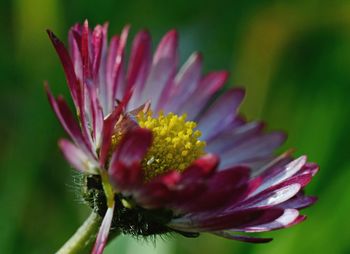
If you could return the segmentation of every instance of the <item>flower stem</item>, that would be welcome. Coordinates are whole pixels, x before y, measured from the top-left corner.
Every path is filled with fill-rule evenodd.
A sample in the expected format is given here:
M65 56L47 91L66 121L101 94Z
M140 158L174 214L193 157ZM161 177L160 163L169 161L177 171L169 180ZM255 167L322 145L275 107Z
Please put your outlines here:
M90 215L86 220L74 234L56 253L57 254L75 254L80 253L95 240L99 227L101 223L101 218L99 215L92 211Z

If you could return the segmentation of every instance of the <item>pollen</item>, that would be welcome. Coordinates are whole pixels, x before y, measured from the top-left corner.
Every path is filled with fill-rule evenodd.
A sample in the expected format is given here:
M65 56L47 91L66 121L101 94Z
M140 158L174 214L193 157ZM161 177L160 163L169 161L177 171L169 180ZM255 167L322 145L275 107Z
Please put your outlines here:
M182 172L197 158L204 154L204 149L206 145L205 141L199 140L201 134L200 130L196 130L197 124L192 121L186 121L186 114L179 116L173 113L170 113L166 115L162 112L160 112L158 117L153 117L151 110L146 113L140 112L137 116L137 121L140 127L150 129L153 134L153 142L142 163L146 180L148 180L169 170L176 170Z

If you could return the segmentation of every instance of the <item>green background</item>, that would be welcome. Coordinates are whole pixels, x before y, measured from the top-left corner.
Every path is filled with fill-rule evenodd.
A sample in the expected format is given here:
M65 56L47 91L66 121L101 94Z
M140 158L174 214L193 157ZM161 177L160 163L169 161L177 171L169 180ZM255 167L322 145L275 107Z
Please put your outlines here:
M0 165L0 253L53 253L74 231L87 216L88 210L77 198L73 171L64 160L57 147L58 138L66 136L51 110L43 90L43 80L48 80L55 93L68 94L62 69L45 32L45 28L51 28L66 42L68 27L88 17L91 26L108 20L110 24L110 34L119 33L124 24L132 23L132 35L141 28L148 27L156 44L167 29L176 28L180 34L180 49L182 62L194 51L198 50L204 53L204 66L206 71L224 69L230 70L231 76L227 86L246 86L247 96L241 111L250 119L265 119L270 129L283 129L289 133L289 139L284 148L297 147L297 155L308 154L310 160L318 162L322 169L307 189L308 193L319 195L319 203L304 212L309 216L308 221L290 229L261 234L265 237L273 236L275 240L271 243L263 245L255 245L231 241L205 234L196 239L188 239L178 236L158 240L155 249L152 242L137 241L124 236L111 243L105 253L221 253L269 254L308 253L350 253L350 165L349 154L350 104L349 100L350 78L350 1L333 0L281 1L254 0L250 1L141 1L37 0L0 0L0 7Z

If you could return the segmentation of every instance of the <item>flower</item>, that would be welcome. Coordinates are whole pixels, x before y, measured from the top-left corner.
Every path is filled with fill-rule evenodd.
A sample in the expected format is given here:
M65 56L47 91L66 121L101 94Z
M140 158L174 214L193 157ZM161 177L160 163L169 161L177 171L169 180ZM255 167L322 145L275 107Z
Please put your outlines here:
M317 164L307 162L306 155L293 159L290 150L277 157L273 153L285 141L285 135L280 132L266 132L264 124L256 121L248 122L236 112L244 97L244 90L240 88L229 89L211 103L213 97L223 86L228 76L228 72L220 71L202 75L202 56L198 53L192 54L181 69L177 71L178 57L177 52L178 36L175 30L168 32L162 39L152 57L151 38L146 30L141 31L134 37L128 61L126 57L126 45L129 29L128 25L107 44L107 24L90 29L87 21L72 27L69 33L69 53L61 42L51 31L47 31L62 63L71 95L75 106L78 123L62 97L55 98L46 85L48 97L54 111L73 142L64 139L59 141L59 145L68 162L85 176L87 191L85 196L95 210L104 217L92 253L102 253L110 231L116 228L122 232L145 236L170 232L177 232L190 238L202 232L207 232L227 238L256 243L267 242L272 239L239 235L235 232L259 232L285 228L303 221L306 217L298 211L314 203L317 198L304 195L303 190L318 170Z

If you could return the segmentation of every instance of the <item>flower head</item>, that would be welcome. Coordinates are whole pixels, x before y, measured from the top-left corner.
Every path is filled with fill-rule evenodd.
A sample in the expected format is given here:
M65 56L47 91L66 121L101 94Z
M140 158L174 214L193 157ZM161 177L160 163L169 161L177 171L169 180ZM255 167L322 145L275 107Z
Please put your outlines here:
M227 238L250 242L266 242L270 239L238 235L235 232L262 232L288 227L304 220L305 216L299 214L299 210L315 202L316 198L303 195L303 189L318 170L318 165L308 162L305 156L294 159L289 151L277 157L273 152L286 140L282 132L265 132L262 122L248 122L236 112L244 97L244 89L234 88L225 92L212 103L212 98L223 86L228 76L226 71L212 72L202 76L202 56L198 53L192 54L184 65L178 71L177 32L173 30L164 35L152 57L150 34L143 29L134 38L128 60L125 51L129 28L125 27L120 35L114 35L108 44L107 37L107 24L90 30L87 21L82 25L78 24L72 27L69 33L69 52L50 30L48 34L61 60L76 110L77 121L62 97L55 99L47 87L49 100L58 118L73 142L63 139L58 143L69 163L84 175L86 182L85 197L96 211L104 217L96 242L93 253L101 253L107 241L109 231L115 227L122 232L145 236L169 232L177 232L186 236L196 236L203 231Z

